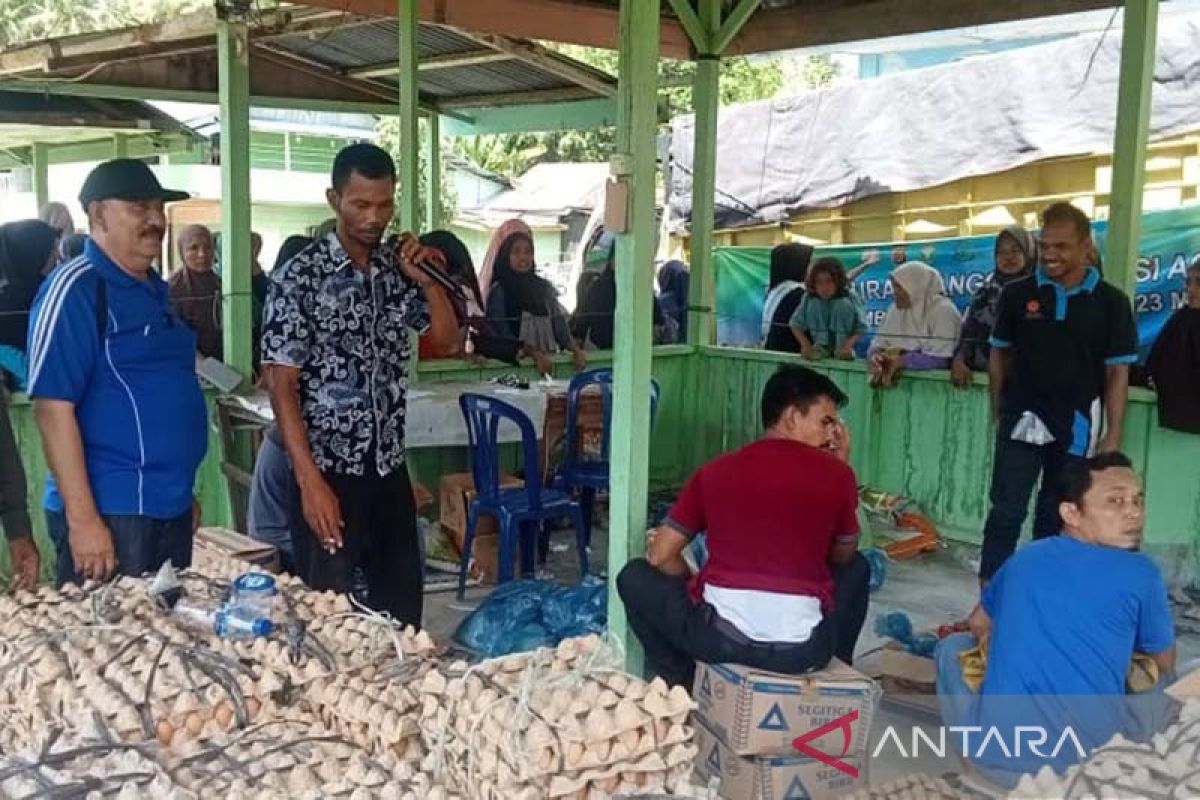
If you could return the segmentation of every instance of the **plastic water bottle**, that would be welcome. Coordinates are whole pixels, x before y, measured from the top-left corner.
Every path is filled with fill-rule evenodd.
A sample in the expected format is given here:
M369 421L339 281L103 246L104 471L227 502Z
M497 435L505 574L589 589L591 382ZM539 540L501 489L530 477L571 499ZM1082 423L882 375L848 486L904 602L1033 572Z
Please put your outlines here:
M270 635L274 629L274 623L268 618L251 618L233 612L224 607L217 607L201 602L183 598L178 601L173 610L174 615L182 622L199 630L211 632L222 638L239 639L259 637Z
M245 572L234 581L230 611L247 619L271 619L274 615L274 607L277 594L276 580L272 575L262 572Z

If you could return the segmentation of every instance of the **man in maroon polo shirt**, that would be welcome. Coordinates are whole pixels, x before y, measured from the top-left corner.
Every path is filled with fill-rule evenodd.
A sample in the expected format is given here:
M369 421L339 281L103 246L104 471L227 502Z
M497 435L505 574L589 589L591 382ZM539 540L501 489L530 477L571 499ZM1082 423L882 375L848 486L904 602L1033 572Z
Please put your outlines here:
M869 566L857 549L857 481L848 463L850 437L837 412L848 398L828 377L801 366L783 366L769 379L762 398L763 437L707 463L691 476L664 524L648 533L647 559L634 559L618 574L617 585L630 625L642 643L650 669L671 683L690 686L696 662L740 664L781 673L798 673L824 667L834 655L849 664L867 611ZM690 581L682 553L693 536L706 531L708 561Z

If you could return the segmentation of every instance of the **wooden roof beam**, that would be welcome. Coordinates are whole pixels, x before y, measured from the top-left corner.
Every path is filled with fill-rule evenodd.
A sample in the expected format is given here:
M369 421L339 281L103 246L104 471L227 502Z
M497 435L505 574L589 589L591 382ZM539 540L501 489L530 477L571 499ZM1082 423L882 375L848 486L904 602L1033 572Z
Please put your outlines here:
M511 60L513 56L488 47L473 50L429 56L421 60L418 65L419 71L426 71L471 66ZM351 77L362 78L370 78L394 75L399 71L397 61L390 61L345 70L345 74Z
M0 76L32 71L50 71L55 63L67 63L90 58L91 63L102 62L104 53L113 53L146 47L149 43L185 40L207 35L215 48L215 15L212 8L175 17L162 23L147 24L119 30L66 36L0 51Z
M504 35L458 30L459 33L490 48L527 63L576 85L589 89L596 95L610 97L616 94L616 79L604 72L566 58L535 42L524 40L516 40Z
M478 107L500 107L508 105L538 103L547 103L596 98L595 93L585 87L573 86L574 87L557 88L499 94L488 94L445 97L438 100L437 105L438 110L444 112L459 109Z
M616 4L582 2L575 0L419 0L419 21L450 26L465 31L495 34L521 39L537 39L609 49L618 49L619 9ZM303 4L364 15L396 18L396 0L303 0ZM687 34L676 18L667 16L660 21L660 53L664 58L691 59L693 52Z
M1116 0L1011 0L1001 3L967 2L963 0L876 0L842 4L825 1L783 8L760 10L751 16L726 50L726 54L743 54L793 49L881 38L1088 11L1120 5Z

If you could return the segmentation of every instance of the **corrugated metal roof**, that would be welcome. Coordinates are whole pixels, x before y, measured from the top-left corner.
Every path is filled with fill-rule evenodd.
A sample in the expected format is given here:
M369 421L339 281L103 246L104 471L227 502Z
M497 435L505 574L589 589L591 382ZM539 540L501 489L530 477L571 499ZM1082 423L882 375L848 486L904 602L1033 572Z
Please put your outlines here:
M434 70L423 72L420 77L420 89L439 96L451 96L490 94L504 94L543 89L573 86L571 82L526 63L517 61L508 61Z
M197 13L175 23L51 39L0 50L0 75L27 81L66 79L75 82L109 82L153 88L173 88L172 74L190 76L181 82L191 91L216 90L211 60L216 44L215 21ZM528 41L488 35L473 35L445 26L423 23L418 28L418 58L441 60L420 70L420 90L426 98L450 103L457 98L470 98L468 105L489 105L492 94L497 97L496 105L523 101L522 94L548 90L559 99L580 99L615 95L616 78ZM297 57L297 72L306 76L287 90L293 95L310 91L313 98L378 102L387 85L397 81L387 68L399 60L399 27L394 19L339 15L309 9L267 22L251 32L253 48L269 59L274 52L273 69L289 68L280 58ZM445 58L459 54L482 54L484 58L449 64ZM252 86L252 91L270 96L272 86ZM135 61L147 64L146 70L127 67ZM361 76L354 73L359 68L373 68ZM153 61L166 63L154 70ZM203 43L211 35L211 45Z

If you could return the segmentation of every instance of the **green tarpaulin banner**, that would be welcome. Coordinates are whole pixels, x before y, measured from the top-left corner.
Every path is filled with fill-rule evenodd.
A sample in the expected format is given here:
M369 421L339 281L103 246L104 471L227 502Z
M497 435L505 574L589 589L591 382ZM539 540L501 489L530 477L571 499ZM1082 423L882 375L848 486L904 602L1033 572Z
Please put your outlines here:
M892 300L888 276L893 268L905 260L922 260L939 271L945 280L947 295L963 310L976 289L993 269L995 234L919 241L817 247L814 259L829 255L839 258L849 271L873 254L879 259L855 280L855 290L865 306L869 328L876 329ZM1186 302L1185 275L1188 265L1200 257L1200 205L1146 214L1143 219L1135 303L1143 357L1169 316ZM717 344L748 347L760 346L762 339L762 310L768 282L770 247L718 247L714 254L717 297ZM1093 225L1098 246L1103 253L1106 224L1102 222ZM859 347L867 347L869 336Z

